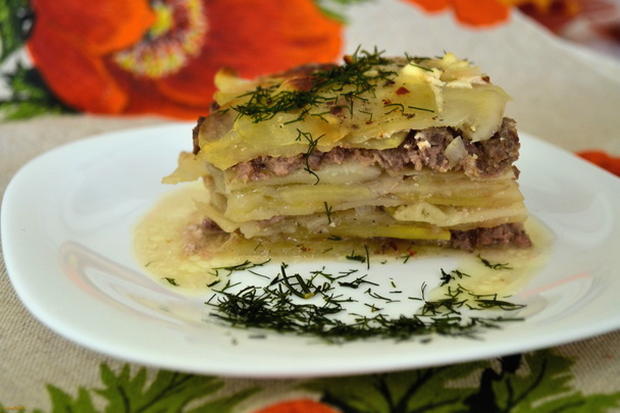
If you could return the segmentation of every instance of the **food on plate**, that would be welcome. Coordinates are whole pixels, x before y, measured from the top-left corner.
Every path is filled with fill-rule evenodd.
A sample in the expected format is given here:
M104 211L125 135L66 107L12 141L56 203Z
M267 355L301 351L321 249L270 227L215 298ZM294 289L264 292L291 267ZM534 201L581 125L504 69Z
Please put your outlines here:
M490 247L530 247L532 242L523 228L527 213L517 181L519 170L513 165L519 155L519 138L514 120L503 116L508 95L476 66L449 53L439 57L384 57L379 51L358 51L345 57L342 65L312 64L251 80L239 78L231 70L222 70L214 77L217 88L212 113L199 119L193 134L193 153L181 153L177 170L163 180L169 184L202 179L208 198L196 203L199 215L190 249L208 237L225 234L244 240L286 240L295 242L334 239L396 240L467 250Z

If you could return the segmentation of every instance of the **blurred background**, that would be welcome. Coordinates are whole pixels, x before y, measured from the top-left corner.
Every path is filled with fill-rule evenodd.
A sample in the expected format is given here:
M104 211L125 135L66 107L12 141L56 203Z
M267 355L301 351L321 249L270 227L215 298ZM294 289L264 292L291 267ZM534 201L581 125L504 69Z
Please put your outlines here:
M108 116L127 115L153 115L166 118L192 120L207 112L214 89L212 79L220 67L230 67L248 78L309 62L336 61L357 47L385 49L387 54L436 55L446 50L474 61L514 97L508 112L520 122L520 128L571 149L580 149L588 135L589 143L619 153L618 140L607 139L620 129L620 117L615 115L620 104L620 0L131 0L104 0L86 3L76 0L0 0L0 120L9 121L53 114L85 113Z

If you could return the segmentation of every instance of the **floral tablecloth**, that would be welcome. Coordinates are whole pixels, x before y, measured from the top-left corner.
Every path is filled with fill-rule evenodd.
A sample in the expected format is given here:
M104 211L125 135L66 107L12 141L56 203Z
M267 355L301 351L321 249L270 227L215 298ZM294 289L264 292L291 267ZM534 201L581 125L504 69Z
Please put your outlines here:
M360 44L384 48L389 53L438 54L443 48L474 60L514 97L507 110L523 130L572 151L589 150L606 151L612 158L590 153L590 158L618 168L612 156L620 154L620 62L568 45L507 7L511 4L532 3L521 7L534 16L553 1L384 0L368 1L341 0L274 2L230 0L180 1L186 13L185 26L171 25L177 15L169 11L172 2L126 2L106 1L82 18L75 1L62 0L63 8L55 9L52 1L32 1L37 19L33 20L26 0L0 0L0 10L18 10L11 18L0 16L2 71L6 74L4 88L0 88L0 113L9 120L45 113L33 119L0 123L0 195L19 166L46 150L96 133L164 122L160 117L131 118L108 115L153 113L187 119L204 112L212 91L211 77L217 65L231 65L247 76L314 59L330 60ZM252 380L199 376L147 368L100 355L63 339L33 318L16 297L0 258L0 412L262 412L605 412L620 411L620 331L541 351L463 364L385 374L305 380ZM169 50L181 55L150 55L171 27L184 27L174 39L181 41ZM558 33L568 26L562 21L547 25ZM30 54L26 55L18 46L27 38ZM76 111L107 114L103 116L60 113ZM139 47L127 40L140 37L144 43ZM563 1L568 10L580 2ZM195 35L209 40L196 45ZM439 12L429 17L420 10ZM174 57L160 62L156 56Z

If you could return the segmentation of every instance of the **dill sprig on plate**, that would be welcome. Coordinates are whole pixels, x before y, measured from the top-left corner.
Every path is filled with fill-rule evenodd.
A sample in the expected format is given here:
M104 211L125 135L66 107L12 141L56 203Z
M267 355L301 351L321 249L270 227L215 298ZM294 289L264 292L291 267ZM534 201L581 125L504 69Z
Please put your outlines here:
M219 267L215 267L211 269L211 275L212 275L219 279L221 275L219 271L228 271L224 276L230 276L233 272L237 271L241 271L248 270L265 265L271 261L270 257L269 259L259 263L254 263L248 260L246 260L239 264L228 266Z
M162 278L170 284L170 285L175 286L179 286L179 285L176 280L176 279L169 277L164 277Z
M483 265L488 268L495 270L512 270L513 268L507 263L492 263L478 254L477 256Z
M442 268L441 269L440 286L446 285L456 278L461 279L464 277L470 277L470 275L461 271L457 269L447 272Z
M246 286L233 293L232 289L238 284L231 284L230 280L205 303L216 310L209 315L237 328L263 329L277 332L316 337L331 343L340 343L362 339L377 338L400 340L422 337L422 342L428 342L431 335L435 334L447 336L477 338L483 330L500 328L501 323L522 320L522 318L499 315L480 316L480 310L494 310L509 311L521 309L525 306L498 299L497 294L478 295L457 283L458 275L451 280L443 297L431 300L426 295L426 283L421 286L420 295L409 299L421 302L421 307L410 313L392 317L382 313L386 305L392 305L400 300L381 295L369 288L364 292L371 300L362 304L370 309L370 314L366 315L349 312L344 304L358 302L351 297L337 291L336 286L356 288L363 284L377 285L365 280L366 276L358 277L350 282L336 280L356 274L357 270L342 271L336 276L326 272L325 268L310 272L309 276L289 272L287 264L282 263L278 274L271 278L265 286ZM348 321L343 321L341 316L349 317Z

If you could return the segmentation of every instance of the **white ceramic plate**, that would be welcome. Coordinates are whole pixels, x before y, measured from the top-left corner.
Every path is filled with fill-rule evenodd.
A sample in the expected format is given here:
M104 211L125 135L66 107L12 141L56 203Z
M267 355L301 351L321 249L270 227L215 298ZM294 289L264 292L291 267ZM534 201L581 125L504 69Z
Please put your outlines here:
M551 346L620 328L618 296L620 289L620 180L566 152L522 133L521 184L530 212L549 227L556 238L547 264L525 287L521 296L531 305L526 321L507 324L500 330L487 331L480 340L437 337L429 344L375 340L332 345L308 338L270 333L262 340L248 338L249 332L220 326L209 320L202 298L180 295L145 276L132 254L132 227L169 187L159 183L160 178L174 168L179 150L190 148L191 124L174 124L166 126L111 133L58 148L26 164L10 183L2 205L2 242L8 273L21 300L36 317L59 334L91 349L127 360L172 369L211 374L263 377L330 375L384 371L459 362ZM407 264L382 265L381 272L418 286L425 280L431 285L437 284L437 269L442 259L419 259Z

